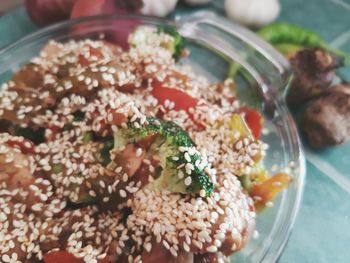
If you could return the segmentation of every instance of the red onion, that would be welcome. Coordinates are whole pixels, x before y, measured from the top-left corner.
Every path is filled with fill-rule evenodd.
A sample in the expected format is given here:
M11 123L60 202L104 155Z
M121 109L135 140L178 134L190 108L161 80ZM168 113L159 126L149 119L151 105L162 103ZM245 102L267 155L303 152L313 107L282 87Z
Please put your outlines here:
M72 10L71 14L71 18L76 18L89 16L102 15L116 14L139 13L139 9L142 5L136 4L141 2L139 0L78 0L75 4ZM105 32L106 39L112 42L121 46L126 49L129 47L127 42L129 34L134 31L137 26L140 25L140 22L136 20L123 20L121 19L114 23L113 25L115 28L114 32ZM111 29L110 25L107 26ZM82 27L78 27L79 30Z
M26 0L25 5L28 13L32 19L35 23L41 26L47 25L52 23L64 20L70 17L70 13L74 5L77 0Z

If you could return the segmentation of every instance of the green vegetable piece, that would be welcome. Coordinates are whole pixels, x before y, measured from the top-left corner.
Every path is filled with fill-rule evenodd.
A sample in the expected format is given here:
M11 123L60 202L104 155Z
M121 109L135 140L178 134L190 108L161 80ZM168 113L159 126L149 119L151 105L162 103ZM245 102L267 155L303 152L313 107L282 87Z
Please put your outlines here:
M78 111L74 113L74 117L73 122L80 122L84 120L85 118L85 114L83 112L79 111Z
M279 51L284 55L288 57L288 56L292 55L301 49L302 47L298 45L293 44L289 44L283 43L285 44L277 44L276 43L275 48Z
M17 136L21 136L32 141L33 143L37 145L45 141L45 129L41 128L35 130L31 128L27 127L28 128L20 128L16 129L15 134Z
M114 142L112 138L111 140L109 140L104 143L104 147L101 149L100 154L101 152L102 164L104 166L106 166L111 163L110 152L114 147Z
M261 29L258 33L258 35L273 45L285 43L290 44L298 45L303 47L320 48L325 48L326 44L323 39L313 32L291 24L285 23L274 23L276 24L271 24Z
M150 135L158 134L160 138L158 141L158 146L155 154L160 157L160 165L162 168L161 176L148 185L149 188L167 190L174 192L186 194L199 194L202 196L210 196L213 191L214 186L205 170L207 166L206 161L195 148L195 145L186 132L179 126L172 122L168 122L155 118L148 118L148 124L140 128L135 128L130 125L129 129L119 131L114 135L115 145L119 146L128 143L134 143ZM190 175L187 172L185 166L188 162L193 168ZM185 155L188 149L192 154L189 156Z
M173 57L177 60L180 58L184 48L185 48L185 40L178 32L175 27L171 26L159 26L158 28L158 32L167 34L173 37L174 41L173 42L164 44L164 48L166 48L170 50L173 53Z
M55 164L52 166L52 170L53 174L58 174L63 171L63 165L61 164Z
M93 134L92 132L88 132L84 134L83 139L82 138L83 143L87 143L93 141Z

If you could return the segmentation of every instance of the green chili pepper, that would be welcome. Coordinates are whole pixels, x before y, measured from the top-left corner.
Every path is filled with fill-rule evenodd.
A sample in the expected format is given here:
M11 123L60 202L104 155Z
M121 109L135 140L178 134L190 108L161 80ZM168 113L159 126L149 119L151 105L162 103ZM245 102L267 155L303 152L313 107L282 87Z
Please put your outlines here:
M273 46L280 52L287 57L295 53L302 48L301 46L293 44L288 44L282 43L284 44L277 44Z
M258 35L273 45L285 43L292 44L304 47L319 48L324 48L328 46L323 39L313 32L302 28L295 25L284 23L276 23L267 26L262 29L258 32Z
M320 48L333 53L340 56L344 57L348 62L350 59L349 54L344 53L331 47L319 36L315 33L309 30L291 24L285 23L274 23L276 24L271 24L261 29L257 34L271 44L284 53L289 53L292 49L297 52L299 46L299 49L308 47L311 48ZM290 45L289 47L285 46L286 44ZM291 45L295 45L293 49Z

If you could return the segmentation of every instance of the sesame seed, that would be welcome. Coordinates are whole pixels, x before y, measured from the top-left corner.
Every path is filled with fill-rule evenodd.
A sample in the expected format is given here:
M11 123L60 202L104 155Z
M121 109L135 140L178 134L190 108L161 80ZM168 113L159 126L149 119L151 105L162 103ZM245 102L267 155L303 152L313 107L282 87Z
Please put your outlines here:
M206 250L211 253L214 253L218 251L218 248L215 246L209 246L209 248L208 246Z
M242 149L243 145L243 142L242 141L238 141L235 145L235 149L238 150Z
M191 185L192 181L192 179L189 175L188 178L187 176L184 182L185 185L187 186Z
M136 157L140 157L142 154L142 149L140 148L139 147L136 151Z
M122 188L119 192L119 193L122 198L126 198L127 196L127 194Z
M90 190L89 193L90 196L95 197L97 196L95 192L96 191Z

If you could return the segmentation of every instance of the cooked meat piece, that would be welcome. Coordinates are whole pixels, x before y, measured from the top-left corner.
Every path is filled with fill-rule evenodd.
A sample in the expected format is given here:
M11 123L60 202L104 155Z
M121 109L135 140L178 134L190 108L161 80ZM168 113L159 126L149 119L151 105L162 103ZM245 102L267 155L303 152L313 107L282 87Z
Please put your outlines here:
M326 89L331 85L335 75L335 69L342 66L343 62L340 58L323 50L317 49L303 49L292 56L291 61L290 59L294 75L294 79L288 92L287 101L290 106L298 106L321 94Z
M345 142L349 139L350 135L350 85L340 85L329 89L327 94L326 94L312 102L305 111L301 124L301 128L307 140L312 147L319 148L332 146L341 144Z

